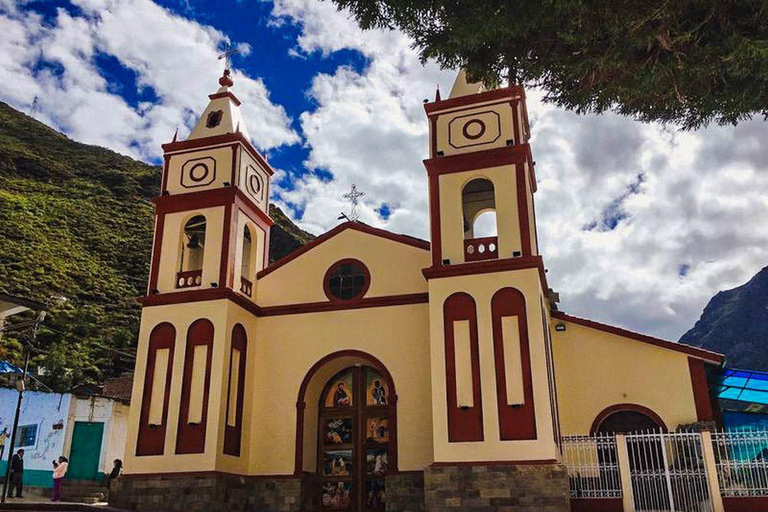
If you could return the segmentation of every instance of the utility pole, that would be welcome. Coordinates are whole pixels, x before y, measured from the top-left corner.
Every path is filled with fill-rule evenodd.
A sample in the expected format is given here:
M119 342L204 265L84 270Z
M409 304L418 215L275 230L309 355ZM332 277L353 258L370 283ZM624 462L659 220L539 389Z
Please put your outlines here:
M5 503L7 496L8 487L10 482L11 466L20 414L24 390L27 377L30 357L32 347L28 346L26 348L24 368L21 381L17 382L18 396L15 414L10 439L10 444L8 464L6 470L3 486L2 496L0 498L0 503ZM34 323L32 339L32 346L34 346L39 325L44 319L46 315L46 311L39 311L37 318Z

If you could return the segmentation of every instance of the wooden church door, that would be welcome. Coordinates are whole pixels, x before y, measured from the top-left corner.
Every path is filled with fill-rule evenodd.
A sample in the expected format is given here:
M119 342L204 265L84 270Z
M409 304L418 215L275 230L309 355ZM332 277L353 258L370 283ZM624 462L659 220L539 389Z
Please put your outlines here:
M318 465L320 505L322 510L375 511L384 510L386 497L385 475L394 468L395 452L395 412L390 383L376 369L366 366L355 366L343 370L334 376L326 385L319 404L318 447Z

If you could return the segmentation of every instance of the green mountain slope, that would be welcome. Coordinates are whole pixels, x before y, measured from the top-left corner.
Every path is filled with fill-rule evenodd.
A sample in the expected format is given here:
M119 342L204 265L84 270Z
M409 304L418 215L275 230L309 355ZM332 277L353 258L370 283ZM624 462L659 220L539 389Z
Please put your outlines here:
M66 297L66 301L53 307L37 340L42 350L35 355L33 362L46 368L47 374L41 378L56 389L70 389L74 384L96 383L107 377L132 368L132 359L120 353L132 351L137 335L140 310L136 298L144 294L148 275L153 225L153 207L151 200L159 190L161 170L103 148L78 143L0 102L0 291L43 301L52 296ZM272 207L269 211L275 222L271 235L270 259L274 261L314 238L295 226L279 209ZM0 339L0 358L20 363L22 335L10 334Z
M717 293L706 306L701 317L692 328L680 338L681 342L706 348L726 355L728 367L768 371L768 267L765 267L748 282L739 287Z

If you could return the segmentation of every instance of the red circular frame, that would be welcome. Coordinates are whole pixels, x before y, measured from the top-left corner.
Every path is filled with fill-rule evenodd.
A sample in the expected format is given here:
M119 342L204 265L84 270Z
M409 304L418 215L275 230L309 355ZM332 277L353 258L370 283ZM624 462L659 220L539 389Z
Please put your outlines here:
M335 262L326 272L323 281L323 287L325 294L331 302L346 303L358 300L365 296L370 286L371 278L370 272L367 266L362 261L352 258L346 258ZM365 277L365 282L361 291L353 297L348 299L342 299L332 294L330 287L330 280L331 276L340 266L346 264L354 264L359 266L362 270Z
M463 135L468 139L472 140L476 140L480 138L485 134L486 130L486 126L484 122L479 119L473 119L464 124L462 131ZM477 124L480 126L480 131L474 135L470 135L468 131L471 125L474 125Z

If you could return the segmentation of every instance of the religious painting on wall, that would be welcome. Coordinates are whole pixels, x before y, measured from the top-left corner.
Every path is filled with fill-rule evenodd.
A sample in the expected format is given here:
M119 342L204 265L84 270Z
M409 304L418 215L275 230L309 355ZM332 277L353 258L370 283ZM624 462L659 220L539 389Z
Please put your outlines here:
M343 509L348 508L350 502L351 488L352 484L350 482L336 481L331 482L324 482L322 485L321 497L322 503L325 508Z
M366 419L366 442L386 443L389 442L389 420L385 417L373 416Z
M352 372L345 372L333 380L326 397L325 403L325 407L347 407L353 405L353 377Z
M389 390L385 380L378 371L369 368L366 372L366 403L370 406L386 406L389 402Z
M366 455L366 473L371 474L380 475L386 473L388 466L388 450L385 448L376 448L372 449L368 449Z
M366 495L365 499L366 507L370 509L385 509L385 484L383 480L371 480L366 483Z
M353 470L353 458L352 449L347 450L326 450L323 455L323 476L348 476L352 474Z
M325 444L347 444L352 442L352 438L353 420L350 418L334 418L332 419L327 419L325 423Z

